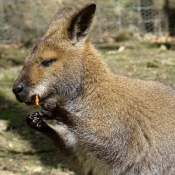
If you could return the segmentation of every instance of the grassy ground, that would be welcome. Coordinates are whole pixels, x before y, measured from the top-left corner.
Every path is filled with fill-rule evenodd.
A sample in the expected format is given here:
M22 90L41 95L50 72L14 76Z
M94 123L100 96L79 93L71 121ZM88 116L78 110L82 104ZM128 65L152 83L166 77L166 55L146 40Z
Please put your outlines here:
M69 172L60 164L59 155L55 155L55 153L43 136L27 127L25 120L25 116L36 109L28 107L16 101L12 92L11 91L12 85L20 70L24 59L29 49L19 48L0 49L0 120L8 121L8 128L4 131L0 131L0 174L9 175L47 175L45 174L54 175L69 175L73 173ZM152 45L148 43L141 43L133 40L131 41L118 43L112 46L106 45L101 45L99 48L109 66L113 72L136 78L159 81L175 87L174 74L175 76L175 51L171 49L168 50L162 49L157 45Z

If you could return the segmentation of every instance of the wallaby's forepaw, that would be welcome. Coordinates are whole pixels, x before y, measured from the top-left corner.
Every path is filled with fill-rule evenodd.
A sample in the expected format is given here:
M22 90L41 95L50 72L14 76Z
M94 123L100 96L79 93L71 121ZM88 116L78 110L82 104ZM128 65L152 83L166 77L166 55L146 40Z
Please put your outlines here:
M51 100L48 100L46 101L40 105L43 107L40 109L40 111L47 119L55 119L55 118L58 114L57 110L58 110L59 107L57 103Z
M32 128L39 131L44 131L48 126L43 119L43 117L38 113L40 112L33 112L35 113L31 113L26 119L27 124Z
M59 104L51 100L47 100L49 101L45 101L42 105L41 103L42 109L40 111L43 115L45 117L48 119L54 119L58 121L60 121L66 123L67 123L68 120L69 122L69 118L70 114L67 110L62 107L58 105Z

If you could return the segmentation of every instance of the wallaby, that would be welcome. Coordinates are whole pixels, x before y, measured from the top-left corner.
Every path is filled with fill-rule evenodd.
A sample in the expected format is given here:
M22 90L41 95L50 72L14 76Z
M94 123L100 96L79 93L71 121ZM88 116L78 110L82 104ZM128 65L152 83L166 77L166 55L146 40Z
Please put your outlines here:
M21 72L14 84L13 91L19 101L29 105L35 105L35 96L38 95L42 109L38 112L29 115L26 119L28 125L32 128L39 131L47 136L53 143L59 151L58 156L62 156L62 160L66 162L69 167L73 167L76 173L80 175L175 175L175 89L157 82L134 79L112 73L106 65L101 55L89 41L88 36L94 16L96 8L96 4L92 3L87 5L79 11L75 12L70 8L65 8L58 12L53 18L45 35L32 49L26 58ZM48 124L47 120L57 121L55 125Z

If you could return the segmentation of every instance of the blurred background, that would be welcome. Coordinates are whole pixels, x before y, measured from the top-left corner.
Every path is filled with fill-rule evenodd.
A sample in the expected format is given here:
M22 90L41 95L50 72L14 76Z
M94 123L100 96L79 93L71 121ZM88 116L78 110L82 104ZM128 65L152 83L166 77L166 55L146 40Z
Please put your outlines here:
M148 33L157 36L163 36L167 35L174 36L175 34L175 14L174 10L175 8L175 4L173 0L137 0L133 1L129 0L108 0L107 2L104 0L96 0L97 7L96 20L92 39L93 38L95 42L105 42L111 40L117 41L117 37L122 33L127 33L131 35L137 35L141 36ZM71 2L71 0L65 0L67 1L59 0L0 0L0 32L1 30L0 41L2 43L17 43L21 42L27 45L40 38L43 34L48 24L49 20L53 17L54 13L64 6L71 6L76 9L81 7L84 2L83 0L78 0L75 2Z
M73 175L73 172L69 171L60 163L59 156L55 154L55 151L44 137L37 132L32 130L26 125L25 118L30 112L38 110L35 106L31 108L17 102L11 90L14 80L18 75L22 67L23 61L33 44L39 40L46 30L51 19L58 10L65 6L71 6L76 10L87 4L82 0L73 1L67 0L0 0L0 174L5 175L57 175ZM90 35L92 42L101 53L109 66L113 72L136 78L159 81L165 84L175 87L174 74L175 76L175 4L174 0L105 0L94 0L97 5L96 17L94 22L94 26Z

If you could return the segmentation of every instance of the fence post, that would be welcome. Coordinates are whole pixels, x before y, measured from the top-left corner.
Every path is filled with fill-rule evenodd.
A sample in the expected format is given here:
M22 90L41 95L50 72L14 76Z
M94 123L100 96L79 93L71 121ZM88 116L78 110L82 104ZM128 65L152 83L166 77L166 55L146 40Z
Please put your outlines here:
M118 22L119 33L123 32L122 31L122 24L121 13L120 0L117 0L117 12L118 16L118 20L117 24Z

